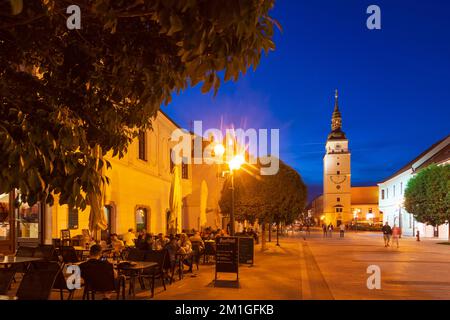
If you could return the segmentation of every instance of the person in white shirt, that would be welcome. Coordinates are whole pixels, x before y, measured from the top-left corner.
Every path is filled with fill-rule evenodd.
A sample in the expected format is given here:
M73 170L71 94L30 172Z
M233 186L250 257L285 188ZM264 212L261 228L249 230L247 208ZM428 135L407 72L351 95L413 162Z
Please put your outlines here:
M133 229L131 228L130 228L127 233L126 232L123 236L123 240L126 246L130 247L134 247L135 245L135 241L137 238L135 234Z

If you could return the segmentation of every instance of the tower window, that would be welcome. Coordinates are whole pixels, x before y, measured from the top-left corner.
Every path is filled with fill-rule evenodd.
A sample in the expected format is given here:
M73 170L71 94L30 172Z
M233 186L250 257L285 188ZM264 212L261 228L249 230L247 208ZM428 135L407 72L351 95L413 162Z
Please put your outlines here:
M340 175L340 171L337 171L337 175Z
M335 212L338 213L342 213L343 212L343 208L335 208Z
M341 163L337 162L337 166L341 165L339 164Z
M337 200L337 202L340 202L340 197L338 197Z

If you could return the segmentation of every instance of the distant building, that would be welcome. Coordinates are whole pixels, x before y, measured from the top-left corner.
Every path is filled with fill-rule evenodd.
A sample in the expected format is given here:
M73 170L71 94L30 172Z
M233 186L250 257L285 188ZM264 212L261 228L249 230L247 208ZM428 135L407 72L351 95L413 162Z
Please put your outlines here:
M378 202L378 186L368 186L366 187L351 187L350 191L351 195L351 202L350 209L352 216L349 220L344 222L345 224L352 225L357 223L372 224L382 223L383 219L382 214L379 209ZM308 214L316 224L329 223L326 219L326 215L323 203L324 197L321 195L311 201L307 208L307 212Z
M369 186L365 187L351 187L351 209L353 216L354 221L367 223L369 224L382 222L383 219L378 206L378 186Z
M436 227L417 222L412 215L405 210L403 206L404 198L404 192L408 182L416 173L425 168L431 164L441 165L450 163L450 135L439 141L426 150L399 170L379 184L379 199L380 209L383 213L383 220L388 222L391 226L395 224L402 228L403 234L411 236L415 235L418 230L421 236L426 237L432 237L444 239L449 239L449 223Z

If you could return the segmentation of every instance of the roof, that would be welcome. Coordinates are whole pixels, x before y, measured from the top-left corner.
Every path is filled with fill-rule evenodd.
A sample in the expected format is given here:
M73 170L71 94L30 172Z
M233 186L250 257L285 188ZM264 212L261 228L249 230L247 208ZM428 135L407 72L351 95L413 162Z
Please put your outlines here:
M327 140L346 140L346 137L345 133L340 129L336 129L338 130L333 130L328 136Z
M447 135L447 136L435 143L416 157L400 169L379 183L383 183L404 172L412 168L413 165L422 158L428 153L448 139L449 139L450 142L450 135ZM442 155L442 150L428 159L416 169L422 168L431 164L431 163L435 163L437 162L431 160L441 153L441 157ZM447 141L447 146L445 146L443 150L448 149L448 143Z
M368 186L364 187L351 187L351 203L352 205L365 204L377 204L378 202L378 186Z

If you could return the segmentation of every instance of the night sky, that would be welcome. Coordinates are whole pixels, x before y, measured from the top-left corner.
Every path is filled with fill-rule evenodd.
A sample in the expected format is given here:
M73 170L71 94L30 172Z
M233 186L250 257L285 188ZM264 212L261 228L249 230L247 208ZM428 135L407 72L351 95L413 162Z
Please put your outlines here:
M182 126L189 129L192 120L204 120L204 126L220 127L220 125L248 128L280 128L280 158L298 170L309 187L309 199L321 193L324 146L329 131L334 102L334 89L338 88L344 130L349 140L352 156L352 186L377 184L434 143L449 134L450 112L450 1L443 0L423 1L390 0L386 1L330 0L300 1L277 1L272 14L283 25L283 33L277 32L275 40L278 49L263 58L256 72L250 71L236 83L231 82L222 86L217 96L200 94L200 86L187 90L175 98L169 106L161 108ZM371 31L366 28L366 8L372 4L380 5L382 14L382 30Z

